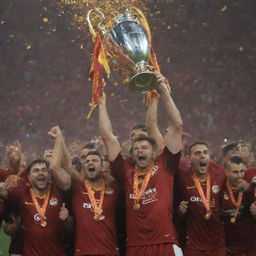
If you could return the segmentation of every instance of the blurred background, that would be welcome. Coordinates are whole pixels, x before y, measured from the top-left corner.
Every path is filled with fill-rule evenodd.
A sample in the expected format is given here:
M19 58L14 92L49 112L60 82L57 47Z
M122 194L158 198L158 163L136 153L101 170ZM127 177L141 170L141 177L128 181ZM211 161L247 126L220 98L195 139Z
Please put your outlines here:
M252 143L256 137L256 88L255 84L256 70L256 32L255 28L256 0L186 0L147 0L142 2L138 1L129 1L141 8L146 15L152 32L153 44L162 72L172 84L172 95L181 112L184 123L184 131L188 133L189 140L199 139L209 143L216 158L225 139L230 140L243 139ZM85 119L88 113L91 96L91 84L88 80L92 47L91 40L85 18L87 10L97 4L97 1L79 1L74 2L51 0L1 0L0 5L0 154L3 158L6 145L16 139L20 140L26 152L34 157L41 155L45 148L52 148L52 142L47 135L47 131L54 125L60 125L69 144L75 141L84 143L97 134L97 110L90 119ZM111 78L107 83L108 107L115 134L119 136L121 143L127 139L131 127L139 123L144 123L146 108L143 102L143 96L129 91L127 85L122 83L121 73L112 70ZM110 10L128 1L98 1L106 6L106 16ZM159 126L163 132L167 126L164 113L160 105L159 118Z

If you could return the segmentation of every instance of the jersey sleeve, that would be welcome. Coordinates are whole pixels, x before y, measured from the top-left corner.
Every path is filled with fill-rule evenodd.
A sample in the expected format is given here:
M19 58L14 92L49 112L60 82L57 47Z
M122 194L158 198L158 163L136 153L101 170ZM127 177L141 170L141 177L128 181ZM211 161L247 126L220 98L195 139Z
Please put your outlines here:
M165 159L166 163L166 165L167 169L173 172L176 172L178 169L181 156L181 152L179 151L178 153L174 154L169 151L167 147L165 147L162 153L162 157Z

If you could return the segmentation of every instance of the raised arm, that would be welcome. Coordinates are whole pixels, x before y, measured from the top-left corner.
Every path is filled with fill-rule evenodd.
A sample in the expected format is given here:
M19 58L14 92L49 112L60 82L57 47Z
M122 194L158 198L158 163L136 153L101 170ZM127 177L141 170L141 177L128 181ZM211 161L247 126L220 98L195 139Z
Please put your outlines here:
M7 147L7 158L9 162L9 168L13 170L14 174L18 174L20 171L24 161L23 157L22 148L20 142L17 140L12 143L12 144Z
M111 123L108 114L106 106L106 95L104 94L99 104L99 132L103 139L106 149L108 160L111 161L115 160L115 159L120 152L121 148L119 142L117 138L113 133L113 131Z
M157 73L157 83L156 88L161 97L162 102L163 101L166 113L166 116L169 124L168 127L167 131L164 137L165 144L170 151L174 154L178 153L182 148L182 129L183 121L182 121L180 113L175 104L170 94L166 85L165 78L159 73Z
M159 130L157 123L157 114L159 99L158 97L153 97L149 105L147 110L146 121L147 132L149 136L150 137L154 138L157 144L157 149L158 153L162 152L163 149L165 144L164 139L160 131Z
M64 191L69 189L71 185L71 178L67 171L62 168L61 164L63 156L63 146L64 142L60 128L57 126L53 127L52 127L48 134L55 139L55 143L53 151L53 154L50 163L50 167L52 175L58 187Z

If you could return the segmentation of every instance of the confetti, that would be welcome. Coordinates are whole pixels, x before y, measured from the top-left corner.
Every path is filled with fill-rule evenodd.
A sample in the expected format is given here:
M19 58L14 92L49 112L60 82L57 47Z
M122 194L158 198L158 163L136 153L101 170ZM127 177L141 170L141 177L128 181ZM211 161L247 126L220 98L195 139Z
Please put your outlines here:
M227 5L225 5L221 10L221 12L225 12L227 9Z

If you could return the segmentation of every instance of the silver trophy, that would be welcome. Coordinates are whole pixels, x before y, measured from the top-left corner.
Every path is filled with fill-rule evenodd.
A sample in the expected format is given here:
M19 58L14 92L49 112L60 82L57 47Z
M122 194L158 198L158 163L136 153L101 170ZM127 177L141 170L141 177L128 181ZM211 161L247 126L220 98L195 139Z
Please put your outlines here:
M106 28L102 23L105 19L104 13L98 9L91 9L87 15L87 20L91 31L95 32L91 22L92 16L91 18L92 12L98 16L98 20L97 29L101 32L103 40L103 44L108 56L114 64L122 66L122 68L132 74L129 83L129 87L132 91L145 93L154 89L156 81L156 77L151 66L148 65L150 54L150 41L148 33L135 14L132 13L131 9L127 9L127 12L119 15L111 22L110 28Z

